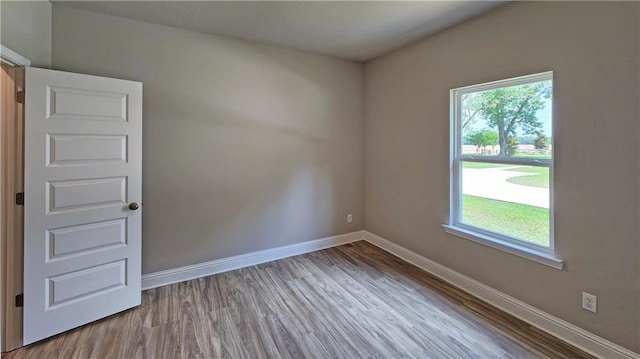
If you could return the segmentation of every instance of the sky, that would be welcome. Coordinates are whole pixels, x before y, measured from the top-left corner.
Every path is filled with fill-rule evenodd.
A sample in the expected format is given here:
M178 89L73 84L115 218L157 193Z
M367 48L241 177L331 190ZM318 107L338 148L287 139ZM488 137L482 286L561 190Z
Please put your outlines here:
M552 102L550 98L546 103L545 107L537 112L538 119L542 121L543 125L543 130L544 134L548 137L552 137Z

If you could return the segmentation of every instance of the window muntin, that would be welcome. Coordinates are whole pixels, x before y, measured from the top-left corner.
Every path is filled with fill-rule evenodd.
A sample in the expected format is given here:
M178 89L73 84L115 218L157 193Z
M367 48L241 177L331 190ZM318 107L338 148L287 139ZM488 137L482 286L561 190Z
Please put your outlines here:
M552 95L552 73L548 72L452 90L452 183L450 224L499 241L506 241L545 252L553 252L553 224L552 187L553 169Z

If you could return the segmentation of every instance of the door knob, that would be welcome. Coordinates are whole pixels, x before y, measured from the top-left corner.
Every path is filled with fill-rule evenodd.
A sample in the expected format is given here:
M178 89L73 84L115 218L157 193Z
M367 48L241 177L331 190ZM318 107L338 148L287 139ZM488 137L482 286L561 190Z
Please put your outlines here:
M128 205L129 209L134 211L138 209L139 207L139 206L136 202L132 202L129 206Z

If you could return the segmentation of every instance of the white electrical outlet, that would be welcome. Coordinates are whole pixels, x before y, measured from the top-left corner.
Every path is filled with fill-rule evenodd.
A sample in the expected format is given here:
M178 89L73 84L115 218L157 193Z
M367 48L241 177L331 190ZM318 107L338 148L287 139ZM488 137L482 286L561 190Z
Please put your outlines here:
M347 223L352 223L353 221L352 214L347 214Z
M583 292L582 295L582 308L586 310L590 311L594 313L597 313L597 296L594 295L589 293Z

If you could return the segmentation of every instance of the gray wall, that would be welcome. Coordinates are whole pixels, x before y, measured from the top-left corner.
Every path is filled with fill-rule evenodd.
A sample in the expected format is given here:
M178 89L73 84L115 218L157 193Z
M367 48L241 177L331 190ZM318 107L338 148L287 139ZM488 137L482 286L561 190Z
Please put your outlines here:
M49 1L3 1L0 1L0 42L5 46L25 57L31 61L31 66L49 68L51 61L51 19L52 7Z
M53 69L142 81L144 85L143 159L143 274L363 229L363 64L267 46L53 5ZM354 223L346 224L347 213L353 213Z
M366 64L365 73L365 228L370 231L554 315L640 353L639 174L639 3L596 3L584 2L558 3L524 2L510 4ZM447 234L441 229L449 214L449 89L548 70L554 70L555 234L558 255L566 261L566 270L560 271ZM581 309L581 291L598 295L598 314L593 314Z

